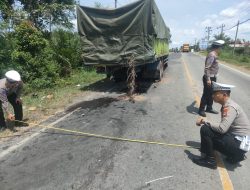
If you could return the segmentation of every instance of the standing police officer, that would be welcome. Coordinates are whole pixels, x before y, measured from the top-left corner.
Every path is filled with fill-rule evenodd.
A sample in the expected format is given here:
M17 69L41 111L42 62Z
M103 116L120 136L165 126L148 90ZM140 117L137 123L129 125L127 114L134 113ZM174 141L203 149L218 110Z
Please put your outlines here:
M225 42L222 40L217 40L212 43L212 50L207 56L205 62L205 66L203 80L203 87L204 85L203 94L200 103L199 111L198 112L200 116L206 117L205 110L205 106L206 108L206 112L215 113L213 114L217 114L219 113L212 108L213 103L212 94L212 89L211 87L212 81L216 82L218 72L219 68L218 61L218 56L220 49L223 45Z
M11 70L5 73L5 78L1 79L0 80L0 128L4 129L6 128L6 124L4 116L5 113L7 117L7 120L12 120L10 121L17 120L22 121L23 117L22 101L21 101L20 97L23 87L23 82L22 82L20 74L16 71L15 70ZM9 107L8 102L13 106L14 110L14 114L10 111ZM25 125L23 123L16 121L15 124L17 126Z
M217 166L214 155L214 150L217 150L227 156L227 160L232 163L236 163L241 161L245 159L245 154L250 148L250 123L246 115L241 107L236 103L230 99L230 94L232 85L227 85L213 82L213 100L218 103L222 105L221 110L221 121L218 125L206 122L202 119L200 119L195 123L202 126L200 130L201 140L201 146L200 150L202 154L202 157L193 159L193 162L199 165L215 169Z

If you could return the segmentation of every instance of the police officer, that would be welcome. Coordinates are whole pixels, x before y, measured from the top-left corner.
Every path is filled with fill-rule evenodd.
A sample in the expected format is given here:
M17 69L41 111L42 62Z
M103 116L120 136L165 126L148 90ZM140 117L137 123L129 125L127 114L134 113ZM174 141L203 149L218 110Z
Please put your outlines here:
M2 130L6 128L6 124L4 116L5 113L7 117L7 120L14 121L12 120L17 120L22 121L23 117L22 101L21 101L20 97L23 87L23 82L22 82L20 74L16 71L15 70L11 70L5 73L5 78L1 79L0 80L0 128L2 128ZM17 121L15 123L16 126L20 126L23 125L27 126L28 125ZM14 114L10 111L8 103L12 105L14 110Z
M206 112L215 113L213 114L217 114L219 113L212 108L213 103L212 94L212 89L211 87L212 81L216 82L218 72L219 68L218 61L218 56L220 49L223 45L225 42L222 40L217 40L212 43L212 45L211 49L212 49L207 56L205 62L205 66L203 78L203 84L204 88L203 89L203 94L200 103L198 114L204 117L206 117L205 110L206 107Z
M236 103L230 99L231 88L235 86L223 84L213 82L213 100L218 103L222 105L221 110L221 121L218 125L204 121L205 120L201 118L197 120L196 125L202 126L200 130L201 140L201 147L200 149L201 153L201 157L193 159L193 162L199 165L215 169L217 166L214 155L214 150L217 150L223 154L227 156L227 160L232 163L236 163L241 161L245 159L245 154L250 148L250 123L246 115L241 107Z

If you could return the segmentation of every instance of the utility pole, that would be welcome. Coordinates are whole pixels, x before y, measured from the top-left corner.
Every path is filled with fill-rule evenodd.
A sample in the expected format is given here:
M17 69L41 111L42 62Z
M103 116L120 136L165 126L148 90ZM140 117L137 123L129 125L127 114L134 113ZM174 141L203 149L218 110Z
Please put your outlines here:
M208 33L207 38L207 49L208 47L210 35L211 30L212 31L211 27L206 27L206 32Z
M115 8L117 8L117 0L115 0Z
M197 50L197 46L196 43L197 39L195 37L195 43L194 48L195 52Z
M241 22L238 20L237 24L234 26L228 29L225 30L230 30L235 27L237 27L236 32L234 44L233 52L232 52L234 56L236 42L237 38L239 25L244 23L250 20L250 18L246 20L242 22Z
M211 30L212 31L211 27L206 27L206 32L208 33L207 38L209 42L210 34Z
M220 34L222 38L223 30L224 26L225 28L225 24L223 24L219 27L217 27L217 29L221 28L221 34Z
M236 42L238 33L238 28L240 23L239 22L238 20L237 26L235 38L233 51L233 55L234 55Z

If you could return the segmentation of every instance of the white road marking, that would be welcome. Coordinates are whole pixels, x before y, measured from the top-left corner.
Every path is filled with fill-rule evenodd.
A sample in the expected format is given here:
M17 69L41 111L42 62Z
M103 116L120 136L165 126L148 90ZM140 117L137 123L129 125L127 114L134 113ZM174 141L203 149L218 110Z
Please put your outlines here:
M13 151L17 149L23 145L37 136L46 130L46 128L44 128L39 131L26 138L19 142L17 144L12 146L4 151L3 150L0 154L0 159L1 159L5 156L12 152ZM71 112L62 117L50 124L47 126L53 126L58 123L62 121L66 118L73 114L76 111L80 109L79 107L78 109L74 110Z
M229 69L230 70L237 72L242 75L247 76L245 77L250 77L250 75L244 72L240 71L237 69L231 67L220 62L219 64ZM207 57L199 54L198 54L194 54L204 58Z
M228 69L238 73L247 77L250 77L250 75L246 73L243 72L231 67L226 65L222 63L219 65L223 65L222 66L227 68Z

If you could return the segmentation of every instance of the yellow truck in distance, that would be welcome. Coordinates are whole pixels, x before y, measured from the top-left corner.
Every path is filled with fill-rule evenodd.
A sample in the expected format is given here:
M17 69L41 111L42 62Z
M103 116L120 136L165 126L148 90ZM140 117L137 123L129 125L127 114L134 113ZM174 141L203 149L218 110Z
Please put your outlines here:
M183 52L189 52L190 50L189 44L183 44L182 51Z

